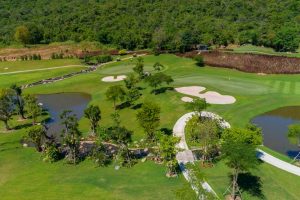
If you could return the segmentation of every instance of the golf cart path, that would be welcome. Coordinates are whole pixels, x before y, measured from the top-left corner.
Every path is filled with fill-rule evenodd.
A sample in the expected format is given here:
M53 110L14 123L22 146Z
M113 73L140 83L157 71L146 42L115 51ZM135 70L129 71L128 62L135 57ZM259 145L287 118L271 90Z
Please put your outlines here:
M180 138L180 142L175 146L184 151L182 151L177 153L176 158L179 164L181 170L185 178L189 183L191 178L189 170L185 168L185 164L189 162L193 163L195 160L191 150L190 151L188 147L185 138L185 134L184 130L185 130L186 123L192 116L196 112L191 112L184 115L180 118L178 120L175 124L173 128L173 135ZM207 182L203 181L201 184L203 188L204 189L209 192L211 192L216 195L216 194L212 188ZM197 188L193 185L191 185L192 188L197 194L198 192Z
M87 67L83 65L67 65L65 66L52 67L48 68L43 68L28 70L24 70L9 72L0 73L0 75L16 74L21 73L34 72L38 71L42 71L56 69L66 68L75 67Z
M289 172L298 176L300 176L300 167L298 167L287 162L281 160L259 149L257 149L258 153L257 157L265 162L283 170Z
M178 119L173 128L173 135L180 138L180 142L175 146L184 151L182 151L177 153L176 158L179 164L181 170L186 180L188 181L191 179L189 171L185 168L185 164L191 162L192 164L195 160L191 150L189 150L185 137L185 128L187 121L197 112L191 112L184 115ZM296 175L300 176L300 168L296 166L289 163L283 161L259 149L257 149L258 152L257 157L263 161L273 166ZM207 112L201 112L201 116L204 116L216 119L221 119L221 117L213 113ZM217 196L212 188L207 182L203 181L201 184L204 189L215 194ZM220 125L224 127L230 128L230 124L224 120L220 121ZM196 187L192 184L192 189L198 192Z

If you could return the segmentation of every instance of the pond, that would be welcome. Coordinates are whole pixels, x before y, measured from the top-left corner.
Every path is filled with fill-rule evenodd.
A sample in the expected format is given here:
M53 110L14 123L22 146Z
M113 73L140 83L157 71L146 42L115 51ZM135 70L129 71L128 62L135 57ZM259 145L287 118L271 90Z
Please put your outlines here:
M289 107L285 107L274 110L263 114L256 117L251 120L251 122L262 128L263 136L263 142L265 146L280 153L287 155L291 157L295 157L299 152L299 148L297 145L291 144L287 136L288 132L288 126L295 123L300 123L300 106L291 106Z
M44 104L41 106L45 109L47 109L50 115L51 119L46 122L46 124L48 128L48 135L52 135L56 137L56 138L60 138L61 132L63 126L61 125L60 114L65 110L71 110L77 117L79 119L83 116L84 110L91 99L90 95L82 93L59 93L55 94L45 94L37 95L38 101L38 102Z

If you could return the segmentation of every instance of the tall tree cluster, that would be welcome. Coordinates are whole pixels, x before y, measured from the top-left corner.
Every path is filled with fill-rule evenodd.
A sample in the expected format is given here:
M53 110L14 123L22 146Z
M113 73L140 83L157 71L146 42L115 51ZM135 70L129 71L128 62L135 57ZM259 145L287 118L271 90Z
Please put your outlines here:
M91 0L87 2L80 0L54 0L50 1L42 0L23 1L19 0L2 0L0 4L0 43L8 44L12 42L15 35L17 40L25 44L58 42L72 40L77 42L85 40L98 41L104 44L113 44L120 48L133 49L152 48L157 50L186 51L196 44L225 45L230 43L243 44L248 43L273 47L279 51L292 51L299 46L300 14L299 16L300 2L296 0L275 1L271 0L255 0L251 1L235 0L191 0L181 1L167 0L163 1L157 0L127 0Z

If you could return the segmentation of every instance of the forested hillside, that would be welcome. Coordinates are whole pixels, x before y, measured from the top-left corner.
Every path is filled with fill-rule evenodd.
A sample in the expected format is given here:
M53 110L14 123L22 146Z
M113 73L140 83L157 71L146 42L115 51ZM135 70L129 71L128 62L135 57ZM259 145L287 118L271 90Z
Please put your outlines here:
M300 0L294 0L186 0L182 1L178 0L50 0L0 0L0 43L7 45L14 41L15 30L19 26L25 25L30 33L29 43L43 43L58 42L70 40L77 41L87 40L92 41L98 41L105 44L113 44L120 48L132 49L153 48L184 51L189 50L193 44L226 45L230 43L240 44L249 43L272 47L279 51L293 51L299 47L300 31Z

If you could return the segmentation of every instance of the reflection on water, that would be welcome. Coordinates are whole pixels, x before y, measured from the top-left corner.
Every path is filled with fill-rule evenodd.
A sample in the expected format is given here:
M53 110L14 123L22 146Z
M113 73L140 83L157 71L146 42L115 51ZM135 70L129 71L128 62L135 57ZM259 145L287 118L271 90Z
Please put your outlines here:
M251 122L262 128L263 133L264 145L276 151L289 156L292 157L296 156L299 151L298 146L290 143L287 136L288 132L288 126L295 123L300 123L300 106L293 106L289 107L285 107L274 110L261 115L254 118Z
M48 135L53 135L57 137L59 137L61 134L62 127L60 118L60 114L65 110L72 110L74 114L76 114L78 119L80 119L83 115L84 110L89 102L91 98L88 94L80 93L60 93L56 94L49 94L37 95L38 101L38 102L43 104L43 108L48 110L50 114L51 120L47 121L46 125L49 127L48 131Z

